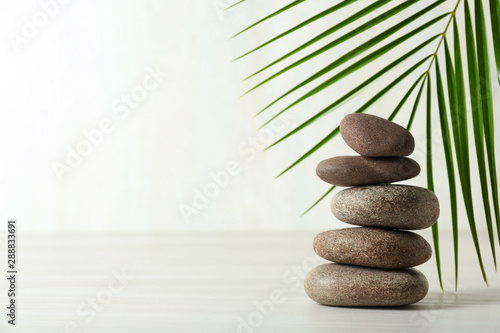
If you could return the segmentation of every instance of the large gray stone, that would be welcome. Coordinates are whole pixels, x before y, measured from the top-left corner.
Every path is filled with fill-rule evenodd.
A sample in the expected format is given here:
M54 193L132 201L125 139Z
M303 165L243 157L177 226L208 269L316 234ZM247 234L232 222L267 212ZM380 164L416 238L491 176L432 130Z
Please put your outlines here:
M341 191L334 196L331 203L331 209L336 218L344 222L356 225L378 227L415 230L428 228L436 222L439 216L439 201L433 192L421 187L402 185L376 185L372 186L352 187Z
M411 268L399 270L368 268L331 263L318 266L312 270L306 275L304 283L306 293L312 300L325 305L355 307L368 306L372 307L385 306L400 306L414 303L423 299L428 291L428 282L424 275L418 270Z
M422 237L418 234L406 231L365 227L349 228L332 230L323 232L317 235L314 240L314 250L319 256L327 260L343 264L380 268L391 268L396 269L413 267L421 264L429 260L432 255L432 249L429 243Z

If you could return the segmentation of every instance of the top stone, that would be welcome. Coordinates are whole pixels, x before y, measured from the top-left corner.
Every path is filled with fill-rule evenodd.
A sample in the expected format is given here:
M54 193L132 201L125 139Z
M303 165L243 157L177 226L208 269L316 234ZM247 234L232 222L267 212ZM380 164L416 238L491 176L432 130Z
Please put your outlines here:
M355 151L361 155L371 157L408 156L414 151L415 143L414 139L410 132L401 126L385 119L369 114L354 113L344 117L340 124L340 132L345 142Z

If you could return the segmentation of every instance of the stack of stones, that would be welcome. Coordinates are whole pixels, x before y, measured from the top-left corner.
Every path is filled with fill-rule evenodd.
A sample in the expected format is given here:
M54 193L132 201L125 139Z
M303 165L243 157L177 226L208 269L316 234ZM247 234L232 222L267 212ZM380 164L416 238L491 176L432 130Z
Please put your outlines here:
M366 114L352 114L345 117L340 124L340 132L345 142L361 156L345 156L330 158L319 163L316 170L319 177L326 182L339 186L353 186L336 194L332 200L331 207L334 216L342 221L359 227L332 230L321 233L314 238L314 250L319 256L334 263L320 265L308 273L305 279L305 291L311 299L322 304L336 306L400 306L417 302L424 298L428 291L428 281L421 272L411 267L419 265L430 259L432 250L428 242L418 234L398 229L417 230L430 227L437 221L439 214L439 203L434 193L424 188L412 186L386 184L413 178L419 174L420 168L417 162L406 157L413 152L415 144L413 137L406 129L385 119Z

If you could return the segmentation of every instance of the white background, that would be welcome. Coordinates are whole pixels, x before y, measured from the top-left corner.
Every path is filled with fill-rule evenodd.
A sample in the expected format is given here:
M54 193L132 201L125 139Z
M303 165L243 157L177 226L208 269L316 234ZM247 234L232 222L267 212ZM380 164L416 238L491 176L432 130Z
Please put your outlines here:
M21 34L26 18L31 22L42 9L39 1L1 1L0 13L0 87L2 94L0 114L0 219L17 218L25 231L145 231L168 230L297 229L327 229L343 225L332 217L327 199L302 219L299 215L330 187L315 176L315 166L320 160L337 155L354 154L338 137L299 166L276 181L274 177L334 128L344 115L354 111L382 86L377 85L297 136L264 153L242 153L255 138L257 127L294 98L286 99L256 119L251 117L280 93L314 73L343 53L342 47L318 57L316 63L303 66L241 99L242 93L276 70L271 70L245 83L240 83L243 78L372 1L361 1L236 63L232 59L297 23L330 6L332 1L312 1L296 7L280 17L232 40L231 35L289 2L252 0L226 12L220 10L232 2L205 0L177 1L144 0L72 1L60 6L54 16L16 51L9 39L12 33ZM275 139L286 133L385 64L390 57L385 57L357 75L348 78L292 110L293 117L285 129L274 133ZM114 127L82 162L59 180L53 169L54 162L64 163L68 147L75 147L85 139L83 132L97 128L103 119L110 119ZM191 205L197 190L202 191L212 180L209 173L222 172L233 159L242 170L196 215L187 220L180 213L181 204ZM113 103L138 86L148 74L148 68L168 72L169 76L123 119L113 111ZM438 139L433 149L440 153L435 158L436 189L443 208L441 222L442 228L450 228L445 165ZM422 166L422 174L407 183L425 186L425 117L421 108L412 129L418 145L414 157ZM369 113L388 116L407 88L422 71L418 71L372 108ZM484 227L478 181L474 178L474 196L480 229ZM405 126L411 109L413 97L395 121ZM314 50L349 30L351 25L310 48ZM444 28L444 20L423 34L428 37ZM391 56L400 55L414 47L416 42L400 47ZM424 1L402 13L407 16L430 2ZM495 85L495 106L500 107L500 91ZM364 41L362 37L349 43L353 47ZM435 43L418 57L433 52ZM466 220L461 218L461 228L468 228ZM442 13L451 2L437 9ZM401 19L396 17L389 21L392 25ZM417 26L423 19L397 35ZM472 174L477 173L477 166L472 164ZM382 83L390 83L391 73ZM433 123L439 125L436 112ZM381 14L386 7L369 17ZM300 91L305 93L316 84Z

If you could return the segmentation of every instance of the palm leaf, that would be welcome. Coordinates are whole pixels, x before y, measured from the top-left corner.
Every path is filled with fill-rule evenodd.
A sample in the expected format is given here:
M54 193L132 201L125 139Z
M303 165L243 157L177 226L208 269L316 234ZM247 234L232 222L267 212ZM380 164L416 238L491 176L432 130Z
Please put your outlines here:
M456 288L458 284L458 222L457 186L460 185L468 222L483 279L487 283L476 226L470 166L472 158L477 159L480 189L492 256L496 267L496 257L494 237L495 227L500 241L500 212L495 154L492 78L490 74L490 66L496 62L497 78L500 84L500 0L489 0L489 18L492 29L491 40L486 32L487 23L482 0L473 0L474 20L467 0L452 2L454 8L449 12L440 6L451 1L428 1L428 5L418 12L404 13L405 9L420 1L407 0L381 12L382 7L391 1L379 0L334 24L328 29L252 74L248 79L274 66L334 33L347 29L332 41L314 51L310 52L254 85L247 93L300 66L304 66L320 55L334 50L350 39L376 26L392 17L397 17L394 24L333 61L325 67L285 90L256 114L260 114L288 96L296 95L298 90L330 73L328 78L296 97L283 108L277 111L264 125L283 113L330 87L340 84L349 77L373 65L374 61L385 55L391 55L393 60L383 68L375 70L373 75L357 84L348 92L333 98L324 109L315 112L305 121L265 149L267 149L298 133L351 100L366 88L379 84L382 77L391 79L382 89L370 96L355 112L365 112L396 86L401 86L412 73L417 75L403 90L402 96L388 119L392 120L405 109L409 107L407 128L411 130L426 86L426 97L427 181L429 189L434 190L432 156L444 152L448 179L452 220ZM274 42L303 28L352 3L354 1L340 1L335 5L319 13L252 49L246 55L265 47L270 47ZM315 153L339 134L339 127L336 127L276 177L282 175ZM432 129L431 114L436 111L439 116L439 125L443 139L443 150L432 150ZM432 227L438 274L442 283L438 223ZM412 45L414 38L425 41L402 55L396 53L400 45ZM463 8L463 36L459 31L456 14L461 4ZM430 27L436 25L447 17L448 21L443 31L434 36L436 28L431 31ZM434 53L424 53L424 49L438 38L439 42ZM474 138L475 155L469 153L469 132ZM308 212L333 191L333 186L305 212ZM467 116L468 107L472 110L472 125L469 131ZM453 25L453 47L447 37L448 29ZM399 37L394 35L408 25L410 30ZM413 106L407 106L409 98L414 95L417 90ZM388 39L387 43L366 55L364 54ZM433 90L437 98L437 107L432 107ZM488 51L491 44L495 58L490 60ZM278 12L256 23L278 16ZM442 76L440 64L444 64L445 77ZM412 26L417 20L421 20L420 25ZM420 71L421 66L429 64L427 68ZM495 225L492 218L492 206L495 217ZM454 178L457 169L459 182ZM371 13L378 16L370 20ZM460 40L466 40L463 48ZM463 63L462 52L467 61ZM289 6L296 5L294 0Z
M427 182L427 186L429 190L434 192L434 184L432 156L432 116L431 112L432 108L431 99L432 101L431 86L431 79L428 75L427 80L426 121L426 160ZM440 255L438 221L432 226L433 242L439 280L441 288L443 290L442 277Z
M271 145L267 149L286 139L311 124L318 119L332 111L336 108L385 74L399 65L422 49L434 40L438 38L441 35L436 35L422 43L381 70L358 86L342 97L293 130ZM372 58L370 54L368 60L362 59L327 81L299 99L283 110L278 113L263 125L264 126L288 109L292 106L297 104L304 99L313 95L324 89L348 74L352 72L357 68L363 67Z
M333 41L293 63L256 85L245 93L243 96L288 71L318 56L331 49L379 24L399 12L411 5L414 4L414 1L408 1L391 10L382 14L353 30L341 36ZM309 46L334 33L344 27L364 17L388 2L389 1L378 1L370 6L367 7L330 28L321 34L281 57L275 61L244 79L247 80L252 77L275 65L293 55L301 51Z
M489 60L486 32L486 26L483 8L481 0L475 0L475 13L476 35L478 57L480 90L482 99L481 103L483 116L484 136L485 136L490 182L494 206L498 235L500 238L500 216L498 198L498 191L496 167L494 136L494 126L493 111L492 94L490 73ZM493 226L488 225L490 241L494 244L493 235ZM495 247L492 245L493 255L495 259ZM496 267L496 258L495 260L495 269Z
M231 5L224 9L226 10L230 9L246 1L247 0L241 0L237 2L232 5Z
M268 105L257 114L261 113L282 99L300 88L324 75L340 66L381 42L388 38L401 29L429 11L430 6L425 9L413 15L409 18L376 36L349 52L332 63L292 88ZM364 64L368 63L386 53L395 47L400 44L436 23L448 15L449 14L443 14L424 24L376 51L364 58ZM438 1L431 7L433 8L443 1Z
M292 33L297 30L306 26L328 15L333 13L342 8L359 0L345 0L340 3L314 16L279 35L262 44L250 51L234 59L233 61L240 59L282 38ZM261 20L241 31L232 37L233 38L255 26L282 12L291 8L306 0L300 0L296 1Z
M303 216L309 212L311 210L320 202L330 194L336 187L335 185L333 186L331 186L329 190L322 196L312 205L303 213L300 215Z
M472 20L469 5L467 0L465 0L464 6L465 10L465 16L466 46L468 63L469 79L469 85L471 100L472 114L475 144L477 157L482 194L488 232L490 239L490 245L492 249L492 253L494 256L494 243L492 240L492 226L491 211L489 201L487 178L484 150L483 133L483 121L481 93L480 83L475 45L475 40L472 27ZM474 229L473 234L476 233ZM475 243L479 241L475 240Z
M454 47L455 75L452 77L451 61L448 48L445 48L447 55L448 86L455 87L456 95L452 97L452 91L449 92L450 104L453 104L453 98L456 97L456 103L455 107L451 106L452 121L452 125L455 141L458 137L458 141L455 144L457 159L457 164L460 177L463 198L472 234L475 235L475 222L471 183L470 178L469 150L468 141L467 108L464 77L460 42L458 26L455 17L453 21L454 27ZM458 248L458 232L454 229L454 247ZM457 271L458 269L457 258L455 258L455 265Z
M459 177L462 184L467 181L470 189L470 179L466 180L464 179L463 164L463 143L461 142L462 136L460 132L460 121L467 121L460 118L461 115L459 111L457 92L456 76L453 62L447 39L445 37L445 54L446 76L448 88L448 97L450 108L450 116L451 120L457 165L459 172ZM457 204L456 189L454 195L450 202L451 203L452 213L453 244L454 250L455 276L455 290L458 290L458 221L456 205ZM443 97L444 93L441 83L438 93ZM453 167L447 169L448 174L455 171ZM450 198L451 196L451 190L452 182L455 183L455 180L450 180ZM463 190L462 192L465 201L467 200L465 194ZM446 138L450 138L449 129ZM440 105L441 111L444 107ZM447 166L449 164L447 156ZM444 120L440 118L441 123ZM456 29L454 33L458 33ZM440 77L438 81L442 81ZM444 133L442 138L445 138ZM439 101L441 105L443 102ZM464 185L462 189L466 188ZM451 149L451 147L446 149Z
M403 97L400 102L388 118L389 121L392 121L394 119L405 104L408 99L420 81L425 77L426 77L426 73L424 73L418 78Z
M469 82L469 86L471 101L472 115L472 119L474 130L474 137L479 169L479 173L481 180L481 186L483 198L488 195L486 182L485 180L486 172L484 169L484 151L482 139L482 124L481 101L479 87L479 78L476 52L474 44L474 34L472 30L472 19L470 13L469 4L467 0L464 0L466 44ZM478 239L477 235L476 224L473 213L471 211L468 215L469 225L474 243L484 281L487 283L486 273L485 273Z
M411 130L416 113L418 109L418 107L425 84L426 80L428 80L430 76L426 73L423 81L422 82L418 93L415 100L412 111L409 118L408 123L406 127L409 131Z
M450 131L449 130L448 119L445 100L445 96L439 63L439 59L436 59L436 64L435 68L436 72L436 86L437 90L436 93L438 100L438 105L441 131L443 142L447 172L449 184L450 199L452 222L455 242L454 243L455 265L455 281L458 281L458 235L457 228L458 224L457 207L456 182L455 179L455 171L452 152ZM454 94L452 89L449 89L452 95ZM450 99L451 103L455 103L453 99Z
M497 71L497 77L499 85L500 83L500 4L499 0L489 0L490 8L490 16L491 20L492 36L494 47L495 56Z

